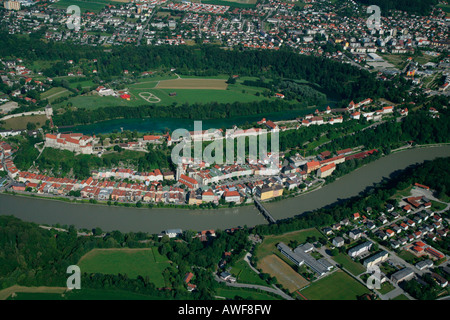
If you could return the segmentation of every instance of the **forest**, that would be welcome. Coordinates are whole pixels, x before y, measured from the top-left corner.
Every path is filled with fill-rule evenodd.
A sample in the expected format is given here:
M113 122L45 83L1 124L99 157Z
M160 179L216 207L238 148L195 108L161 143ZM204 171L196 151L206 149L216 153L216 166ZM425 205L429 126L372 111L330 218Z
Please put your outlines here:
M29 62L37 60L60 61L42 72L46 75L53 76L63 68L59 64L72 59L77 64L81 59L96 60L99 77L107 82L118 76L123 76L123 70L139 72L162 69L175 69L180 75L211 76L222 74L257 77L264 77L268 79L277 79L304 80L346 100L382 97L394 102L400 102L404 99L411 99L404 91L410 85L405 81L395 81L381 82L376 79L376 75L350 65L319 57L300 55L288 48L277 51L261 50L224 50L217 46L210 45L204 46L133 46L129 45L119 46L106 50L102 48L81 46L65 43L46 42L39 40L39 33L23 37L0 33L0 55L6 57L20 57Z
M61 114L54 114L53 119L56 126L67 126L77 124L88 124L110 119L123 118L127 119L144 118L148 117L155 118L177 118L201 120L214 119L221 119L233 117L294 110L299 110L299 106L294 104L279 100L275 101L262 100L258 102L253 102L241 103L237 102L231 103L217 103L217 102L202 104L191 104L173 105L162 107L151 105L144 105L136 107L127 107L123 106L111 107L104 107L96 109L88 109L80 108L74 111L70 109Z
M440 2L437 0L394 0L396 1L388 0L356 0L363 4L368 6L375 5L379 6L382 12L386 12L390 10L399 10L414 14L427 15L431 13L432 6L436 5Z
M94 248L116 248L125 247L132 248L157 247L159 252L169 258L172 263L164 272L164 277L168 283L170 290L161 290L157 288L149 281L148 277L129 278L126 274L113 275L103 274L82 274L81 282L84 288L99 289L120 289L170 299L213 299L215 289L219 285L213 278L212 274L225 251L233 251L233 257L227 258L230 262L245 249L249 249L249 242L247 238L248 230L239 230L231 234L221 231L216 231L216 237L207 242L202 242L197 238L192 237L196 234L192 231L186 231L183 236L183 241L177 241L171 240L167 237L160 238L140 232L136 233L122 233L118 231L109 232L105 237L77 237L76 231L73 226L67 227L68 232L60 232L40 228L35 224L22 221L14 217L1 215L0 220L0 290L16 284L27 286L65 286L67 278L66 270L68 266L76 264L83 255ZM187 272L194 272L197 289L190 295L186 290L183 279ZM139 242L146 239L150 241L147 243Z
M81 180L90 177L92 170L97 170L101 168L113 168L125 163L130 166L134 167L136 171L143 172L150 172L156 169L164 170L174 170L173 165L170 159L170 151L150 148L147 153L123 150L119 147L117 152L105 154L101 158L95 155L76 155L72 152L67 150L59 150L51 148L47 148L42 152L41 156L37 159L39 153L34 146L36 139L29 139L22 142L15 158L15 163L18 168L23 171L27 171L34 162L35 166L42 172L46 172L55 177L74 177Z

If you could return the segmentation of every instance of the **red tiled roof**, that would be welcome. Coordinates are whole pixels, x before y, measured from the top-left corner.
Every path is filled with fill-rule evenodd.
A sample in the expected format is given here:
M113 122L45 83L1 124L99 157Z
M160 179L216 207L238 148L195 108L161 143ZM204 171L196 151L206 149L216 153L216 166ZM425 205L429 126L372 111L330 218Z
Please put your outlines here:
M144 141L150 141L157 140L161 138L161 136L151 135L146 135L143 137Z
M333 163L330 164L325 166L324 165L321 169L320 167L320 170L322 173L330 170L336 167L337 166Z

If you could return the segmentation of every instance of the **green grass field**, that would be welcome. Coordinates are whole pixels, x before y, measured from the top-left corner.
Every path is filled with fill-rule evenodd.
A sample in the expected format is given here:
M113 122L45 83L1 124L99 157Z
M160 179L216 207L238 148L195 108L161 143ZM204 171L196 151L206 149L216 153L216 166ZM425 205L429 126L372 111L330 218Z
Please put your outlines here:
M12 118L5 120L4 121L4 125L2 125L4 129L22 130L27 128L27 124L30 123L34 123L38 129L39 128L46 124L47 119L48 120L46 116L44 115L35 115L31 116L23 116Z
M80 81L68 83L71 88L76 88L80 85L83 88L89 88L95 85L97 85L91 80L82 80Z
M72 92L71 92L66 89L62 87L54 87L45 92L41 94L41 99L48 99L48 100L51 104L56 99L68 96L72 94Z
M356 276L366 271L366 270L362 264L353 261L348 255L341 253L340 252L337 256L333 257L332 258L344 268L354 275Z
M268 285L265 281L260 278L258 274L251 269L247 263L242 259L238 261L237 261L233 267L231 269L231 273L236 276L237 282L242 283L254 284L266 286Z
M218 5L234 7L243 8L252 8L256 6L256 0L204 0L200 3L207 4ZM200 1L196 0L192 2L198 2Z
M436 6L440 8L443 10L443 11L447 13L447 17L450 16L450 4L440 4Z
M157 296L153 296L140 294L119 290L107 290L87 289L83 289L78 290L74 290L63 294L51 293L34 293L20 292L15 295L15 297L10 297L6 300L162 300L162 298Z
M377 291L380 292L382 294L386 294L395 289L395 288L392 284L387 281L382 284L381 283L381 288Z
M92 273L113 274L126 274L131 278L135 278L139 275L144 277L148 276L150 281L158 287L164 287L165 285L162 273L170 264L168 259L159 255L156 248L150 249L106 249L108 250L94 249L81 258L78 264L82 272Z
M300 293L310 300L356 300L357 297L370 292L367 288L344 272L340 271L336 271L328 276L313 283L308 287L300 291Z
M432 200L431 201L432 205L431 210L434 211L441 211L445 209L446 208L446 204Z
M400 295L398 296L391 300L408 300L410 299L406 296L402 294L403 295Z
M398 255L397 253L398 257L399 257L409 263L413 264L417 263L418 259L419 260L421 259L417 257L412 253L405 250L402 250Z
M161 89L155 88L159 81L149 77L146 81L142 81L128 86L128 90L131 96L129 101L116 97L108 96L102 97L98 95L86 95L74 97L55 105L56 108L65 106L70 102L75 107L80 107L88 109L94 109L102 107L125 106L129 106L133 107L152 104L163 106L173 105L174 103L179 104L205 103L216 102L220 103L247 102L258 101L270 99L276 99L272 97L267 98L262 95L263 89L249 86L245 86L240 83L229 85L227 90L203 89ZM152 93L161 100L156 103L149 103L138 95L141 93ZM89 86L91 82L83 82L82 85ZM77 87L79 83L74 83L73 86ZM177 94L173 96L169 95L174 92ZM259 92L259 96L255 95ZM62 96L58 95L54 98Z
M112 1L106 1L96 0L90 1L68 0L60 0L57 2L52 4L51 7L59 9L63 9L65 10L71 5L76 5L80 7L81 13L89 12L93 12L97 13L101 11L108 3L112 3Z
M244 298L244 300L282 300L281 297L271 295L267 293L261 292L259 292L255 290L250 289L234 288L218 288L216 291L216 296L228 298L226 299L233 299L237 296Z

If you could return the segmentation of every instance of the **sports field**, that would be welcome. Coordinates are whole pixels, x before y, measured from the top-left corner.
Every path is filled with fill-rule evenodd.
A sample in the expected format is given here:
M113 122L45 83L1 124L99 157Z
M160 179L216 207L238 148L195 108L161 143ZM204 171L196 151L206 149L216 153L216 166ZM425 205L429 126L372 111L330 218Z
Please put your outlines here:
M310 283L277 256L273 254L266 257L258 263L259 266L264 272L276 277L279 283L285 288L291 293L304 287Z
M347 274L342 271L337 271L313 283L308 287L299 292L309 300L356 300L358 296L360 296L366 293L370 293L370 290Z
M162 273L170 264L170 261L165 257L160 255L155 247L146 249L93 249L81 258L77 265L81 268L81 272L109 274L126 274L130 278L135 278L139 275L144 277L148 276L150 281L158 287L164 287L165 285Z
M159 81L156 87L158 89L196 89L223 90L227 90L227 85L226 80L220 79L175 79L173 80L165 80Z

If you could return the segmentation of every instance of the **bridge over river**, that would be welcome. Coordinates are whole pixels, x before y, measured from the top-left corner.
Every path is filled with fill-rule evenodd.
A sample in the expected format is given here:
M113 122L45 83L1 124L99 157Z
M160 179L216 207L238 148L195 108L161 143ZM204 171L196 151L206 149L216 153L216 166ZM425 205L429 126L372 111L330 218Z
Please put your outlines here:
M258 209L254 205L230 208L205 210L199 209L195 210L171 208L131 208L89 204L79 204L28 197L0 194L0 215L13 215L25 221L30 221L42 224L48 224L73 225L78 228L85 228L90 229L99 227L106 231L118 230L122 232L139 231L153 233L159 233L164 230L173 228L190 229L195 231L213 229L224 229L246 225L250 227L267 223L266 217L258 213ZM276 202L264 203L264 207L275 221L299 215L334 203L338 200L355 196L365 189L387 178L394 172L405 168L410 165L439 157L450 157L450 145L432 147L409 149L391 154L368 164L315 191L296 197Z
M256 207L261 213L269 222L270 223L276 223L276 221L269 212L262 204L260 201L255 198L254 197L254 202Z

